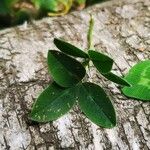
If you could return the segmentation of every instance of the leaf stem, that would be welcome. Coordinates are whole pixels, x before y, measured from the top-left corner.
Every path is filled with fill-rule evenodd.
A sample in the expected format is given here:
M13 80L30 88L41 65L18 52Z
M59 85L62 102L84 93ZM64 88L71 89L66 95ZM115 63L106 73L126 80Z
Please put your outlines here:
M89 28L87 36L88 46L88 50L93 48L92 39L93 30L94 24L94 20L92 16L93 15L90 15Z

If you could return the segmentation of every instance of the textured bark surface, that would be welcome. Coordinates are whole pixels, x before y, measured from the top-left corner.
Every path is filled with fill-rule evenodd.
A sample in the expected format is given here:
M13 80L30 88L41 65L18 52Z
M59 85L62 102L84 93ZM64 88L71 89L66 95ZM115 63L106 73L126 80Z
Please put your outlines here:
M46 62L46 57L48 49L52 49L56 48L52 42L54 37L62 37L80 47L86 48L87 43L86 38L86 34L88 27L89 13L93 14L95 21L94 42L96 48L112 57L115 61L114 70L119 75L124 75L135 64L141 60L150 59L150 0L124 0L120 1L114 0L115 1L101 3L86 9L81 12L73 12L63 17L48 18L28 24L0 31L0 88L1 94L0 99L0 150L56 150L62 149L69 150L106 150L146 150L150 149L150 103L136 101L128 98L122 95L118 86L108 81L98 74L92 66L90 70L88 80L95 82L104 87L105 90L111 97L117 112L117 126L112 129L103 129L90 122L83 114L77 106L72 109L69 113L56 121L45 124L31 124L27 117L33 103L43 88L47 86L51 79L48 74Z

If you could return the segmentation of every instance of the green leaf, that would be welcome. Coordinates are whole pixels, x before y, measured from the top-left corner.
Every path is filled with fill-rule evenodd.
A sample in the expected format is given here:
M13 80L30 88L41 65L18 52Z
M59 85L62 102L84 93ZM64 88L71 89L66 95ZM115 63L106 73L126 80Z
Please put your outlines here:
M75 102L75 96L74 87L67 89L65 89L59 86L55 83L53 83L45 89L40 95L37 99L33 106L31 113L29 116L30 119L34 121L41 122L45 122L52 121L57 119L66 113L71 109Z
M76 60L58 51L50 50L48 53L48 57L47 63L48 61L48 67L49 71L53 78L56 83L63 87L69 87L76 84L80 81L81 81L84 76L85 76L85 72L86 72L84 67L83 67L81 63L80 63Z
M9 10L5 3L5 0L1 0L0 3L0 17L3 16L7 15L9 12Z
M101 126L107 128L111 128L115 126L116 124L116 117L114 108L109 98L101 87L95 84L86 82L87 83L79 84L78 87L78 96L79 104L81 108L81 109L86 115L90 120L99 126Z
M88 53L90 57L90 58L92 61L94 65L100 73L107 73L111 71L113 63L113 59L112 59L106 55L103 54L92 50L89 50Z
M60 10L59 6L60 2L57 0L31 0L31 1L35 6L37 9L40 9L45 12L45 11L48 12L49 11L53 12L57 12Z
M145 60L147 61L143 61L137 64L131 68L129 72L125 77L125 79L133 86L129 87L124 87L122 90L123 92L126 96L142 100L149 101L150 101L150 60Z
M29 20L30 16L30 12L29 12L26 10L21 10L15 13L15 15L16 15L14 19L12 20L12 24L17 24L15 23L19 24L23 23L25 19L26 20Z
M104 77L113 82L124 86L130 86L130 84L124 79L116 75L111 72L110 72L106 74L102 74Z
M1 1L5 1L4 2L7 7L8 8L12 8L15 4L19 2L19 0L3 0Z
M87 54L78 48L71 44L62 40L55 38L54 41L54 43L58 49L67 54L73 56L84 58L89 58L88 54Z

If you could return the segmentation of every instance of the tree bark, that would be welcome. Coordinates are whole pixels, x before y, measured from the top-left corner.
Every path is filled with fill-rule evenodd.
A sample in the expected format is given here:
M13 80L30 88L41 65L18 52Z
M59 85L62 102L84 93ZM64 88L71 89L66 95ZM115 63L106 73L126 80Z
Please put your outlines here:
M150 103L138 101L128 98L121 94L120 87L104 78L91 66L88 76L88 80L96 83L103 87L112 100L114 104L117 114L117 126L112 129L105 129L97 126L87 119L87 118L76 105L68 114L53 122L44 124L31 123L28 119L28 114L33 103L43 89L48 85L51 80L47 70L46 57L48 49L56 49L53 43L53 37L60 37L81 47L86 49L87 43L86 37L88 28L89 14L92 14L95 20L94 36L93 37L96 49L112 57L116 61L113 70L119 75L125 75L133 65L142 60L150 59L150 13L150 2L147 0L114 0L95 5L86 9L81 12L72 12L64 17L45 18L39 21L35 21L29 24L26 23L22 25L0 31L0 65L1 69L0 76L0 86L1 90L0 103L0 150L58 150L62 149L69 150L128 150L146 150L150 149Z

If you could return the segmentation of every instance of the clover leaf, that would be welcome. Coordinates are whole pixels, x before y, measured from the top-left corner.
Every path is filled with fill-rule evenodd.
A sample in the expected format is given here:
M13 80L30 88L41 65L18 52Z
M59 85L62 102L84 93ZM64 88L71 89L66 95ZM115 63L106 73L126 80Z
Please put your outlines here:
M65 114L71 109L75 102L74 86L68 89L63 88L58 85L54 82L45 89L40 95L37 99L33 106L31 113L29 116L29 118L35 121L42 122L46 122L58 119L60 117Z
M124 79L125 79L133 86L129 87L124 87L122 90L122 91L126 96L134 98L141 100L148 101L150 101L150 60L145 60L147 61L142 61L137 64L130 69L128 74L126 75Z
M130 86L130 85L127 81L127 80L123 78L118 76L111 72L108 73L104 74L102 74L102 75L109 80L115 83L125 86Z
M87 83L83 83L79 85L78 86L78 96L79 104L81 108L81 109L86 115L89 119L99 126L101 126L107 128L111 128L115 126L116 124L116 117L114 108L109 98L101 87L97 85L92 83L86 82Z
M97 69L103 76L111 81L121 85L125 86L122 90L125 95L136 98L144 100L150 100L150 60L144 61L134 66L124 78L118 76L111 72L113 64L113 59L104 54L95 51L90 49L94 49L92 43L92 31L94 23L93 19L91 16L90 25L87 38L89 43L88 46L88 54L71 44L59 39L54 38L54 43L60 51L53 50L49 50L47 59L48 67L49 72L52 77L54 82L47 87L40 95L37 99L34 104L30 116L29 114L30 119L35 121L42 122L52 121L57 119L69 111L77 100L81 109L86 116L93 122L99 126L107 128L113 128L116 124L116 115L114 107L110 99L105 92L100 86L93 83L87 82L82 82L86 72L84 66L89 65L89 61L92 61L94 65ZM67 55L70 55L76 57L81 57L83 61L81 62Z
M100 73L106 73L110 72L110 71L112 68L113 63L113 59L112 59L106 55L92 50L89 50L88 53L90 57L90 58L92 61L94 65Z
M60 39L55 38L54 41L54 43L59 50L69 55L77 57L85 58L89 58L88 54L85 53L85 52L73 45Z
M58 51L50 50L48 53L48 57L47 61L48 63L48 67L49 71L53 78L56 83L63 87L69 87L76 84L77 83L82 80L82 79L85 75L85 69L82 65L81 63L67 55Z

